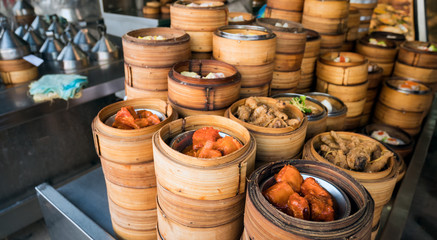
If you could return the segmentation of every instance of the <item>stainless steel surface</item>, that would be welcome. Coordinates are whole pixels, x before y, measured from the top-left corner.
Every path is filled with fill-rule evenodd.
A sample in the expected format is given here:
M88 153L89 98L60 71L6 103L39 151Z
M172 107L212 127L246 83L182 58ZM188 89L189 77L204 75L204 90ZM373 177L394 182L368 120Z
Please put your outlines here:
M71 36L75 36L78 32L77 28L76 28L75 24L74 24L70 22L68 23L67 24L67 25L64 30L64 35L66 39L65 32L70 32L71 34Z
M14 16L22 16L33 15L35 14L32 5L31 5L25 0L17 0L13 7L12 6L12 11Z
M99 62L104 62L114 60L119 58L120 52L118 47L109 39L108 38L106 32L106 27L103 25L99 25L98 28L100 34L100 38L91 50L91 55L93 59Z
M435 131L435 127L437 118L437 98L434 98L432 109L421 133L408 168L392 206L391 205L391 210L386 221L381 220L383 224L383 230L380 239L384 240L401 239L403 232L399 230L409 231L405 227L416 191L421 173L425 162L432 136Z
M45 33L47 37L40 49L39 52L40 53L42 58L47 61L57 61L57 58L64 47L65 45L59 40L55 38L53 32L49 31Z
M48 28L48 25L44 20L42 16L36 16L36 17L32 23L31 26L34 30L38 32L41 38L45 39L46 37L45 33Z
M50 236L53 239L61 239L66 240L70 239L74 240L79 239L115 239L86 215L51 186L45 183L36 187L38 198Z
M0 60L12 60L21 58L26 55L30 53L29 45L22 39L18 36L11 30L7 21L5 18L1 19L0 17L0 22L2 29L0 33Z
M48 15L57 14L62 17L66 19L70 22L75 22L83 20L95 21L101 17L100 15L99 2L98 0L31 0L32 4L35 8L35 12L39 15Z
M58 16L55 15L51 16L51 23L47 29L47 31L52 31L55 37L56 38L62 41L62 36L64 32L63 28L59 22ZM65 41L64 43L66 43Z
M23 41L24 40L29 44L30 50L30 51L34 53L38 52L44 42L44 40L40 37L39 33L33 30L31 26L23 37Z

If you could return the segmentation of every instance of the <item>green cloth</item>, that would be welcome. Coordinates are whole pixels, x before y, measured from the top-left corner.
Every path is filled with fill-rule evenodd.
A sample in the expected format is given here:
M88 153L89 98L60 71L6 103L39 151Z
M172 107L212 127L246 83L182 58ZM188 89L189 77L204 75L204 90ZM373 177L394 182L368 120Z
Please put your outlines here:
M70 74L49 74L45 75L38 80L33 82L29 85L30 89L29 91L31 95L33 95L34 99L42 99L47 98L51 99L56 98L61 98L67 100L76 96L80 91L88 82L87 77L85 76Z

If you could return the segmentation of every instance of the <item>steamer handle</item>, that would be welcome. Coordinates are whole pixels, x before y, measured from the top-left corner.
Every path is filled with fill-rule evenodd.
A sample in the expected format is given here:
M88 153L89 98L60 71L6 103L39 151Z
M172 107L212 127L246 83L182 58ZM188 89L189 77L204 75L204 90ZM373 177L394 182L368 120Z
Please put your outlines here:
M412 65L415 66L417 65L420 59L420 54L414 52L413 54L414 54L413 58Z
M225 12L226 18L225 23L226 21L226 25L229 25L228 20L229 14L229 10L226 6L225 8Z
M130 87L133 87L132 74L132 68L130 64L128 64L127 67L127 82Z
M239 181L237 191L237 195L244 192L246 187L247 168L247 160L244 161L239 163L238 168L239 166Z

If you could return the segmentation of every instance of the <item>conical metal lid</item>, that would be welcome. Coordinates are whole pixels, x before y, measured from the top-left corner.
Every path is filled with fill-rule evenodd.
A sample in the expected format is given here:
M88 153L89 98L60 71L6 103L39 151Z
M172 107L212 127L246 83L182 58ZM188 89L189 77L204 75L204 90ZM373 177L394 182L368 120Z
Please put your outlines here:
M44 39L46 38L45 33L47 31L48 27L48 25L44 20L42 16L36 16L36 17L32 23L31 22L31 27L36 31L39 33L40 37L42 37Z
M23 16L34 15L34 10L32 6L27 1L23 0L17 0L13 7L12 6L12 11L14 16Z
M86 27L86 22L79 22L79 23L81 27L80 31L75 35L73 42L77 45L85 52L90 52L93 46L96 44L97 40L91 35Z
M58 17L55 15L53 15L51 16L52 22L49 26L47 30L48 31L52 31L54 34L55 38L62 40L61 38L63 33L63 29L61 25L58 20Z
M66 27L65 26L64 32L71 32L71 35L74 36L78 33L78 30L74 24L70 22L69 21Z
M10 28L6 18L0 18L0 24L2 27L0 34L0 60L10 60L19 59L26 55L30 54L30 51L28 43L15 34Z
M99 25L98 28L100 34L100 38L95 45L91 50L93 58L97 60L98 61L108 61L116 59L120 58L119 57L119 50L117 46L107 38L106 31L106 27L103 25Z
M65 46L64 45L61 41L55 38L53 32L47 30L46 34L47 38L41 47L39 51L41 53L41 57L45 60L50 61L56 61L60 53Z
M14 33L21 38L24 38L22 37L26 34L26 30L25 26L21 25L19 26L17 26L19 27L15 29Z
M69 41L65 47L64 47L56 60L60 61L62 66L64 70L70 70L79 69L87 66L88 64L88 58L85 52L82 51L76 44L71 41L71 37L69 37Z
M23 37L23 41L24 39L29 44L31 52L36 53L42 45L44 42L44 40L39 36L38 32L34 31L31 26Z

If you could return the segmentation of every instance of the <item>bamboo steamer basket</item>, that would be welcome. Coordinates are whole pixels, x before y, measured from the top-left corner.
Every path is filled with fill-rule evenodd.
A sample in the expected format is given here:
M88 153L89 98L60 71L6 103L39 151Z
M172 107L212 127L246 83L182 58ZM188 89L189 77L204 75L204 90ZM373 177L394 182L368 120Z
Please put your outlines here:
M379 89L377 88L369 88L367 91L366 101L372 101L377 98Z
M250 25L255 21L255 17L251 14L246 12L229 12L228 17L229 19L228 24L231 25ZM239 16L242 16L244 20L245 21L230 21L231 18L234 18Z
M387 144L391 149L399 155L405 160L409 159L410 156L414 148L415 142L411 135L406 132L400 128L384 124L373 123L373 124L368 125L363 129L362 133L368 136L372 136L370 135L375 131L381 130L385 131L391 136L399 139L403 141L405 144L401 145L395 145ZM405 166L405 161L404 164Z
M342 45L345 40L346 35L344 34L346 33L342 33L338 34L320 34L321 38L321 45L320 43L321 48L341 48Z
M320 50L320 55L325 55L323 54L334 52L341 52L343 48L343 44L341 47L329 48L323 48L323 46Z
M227 108L234 102L239 99L241 80L240 75L234 66L215 60L190 60L175 64L172 69L168 74L168 98L173 104L184 108L201 111L214 111ZM201 79L184 76L180 73L184 71L195 72L201 76L205 76L211 72L218 73L222 73L226 76L224 78L208 79Z
M157 177L157 181L166 189L178 195L192 199L207 200L219 200L233 197L240 193L244 193L245 189L245 178L254 168L256 145L255 141L247 129L232 120L219 116L201 115L188 117L174 121L164 126L153 135L153 149L155 168L155 173ZM207 126L211 126L220 131L235 137L243 143L243 147L236 151L225 156L212 159L195 158L184 154L170 147L167 143L176 136L186 131L195 130Z
M311 89L309 88L298 88L293 92L301 94L306 93L311 91Z
M348 20L347 23L348 28L358 27L360 24L360 13L358 9L358 8L351 6L349 8Z
M239 194L233 197L219 200L202 200L192 199L180 196L158 185L158 224L159 230L163 239L237 239L241 234L243 227L242 217L244 210L244 194Z
M193 109L180 106L176 104L169 99L168 100L168 101L172 107L178 114L181 117L185 117L199 115L210 115L223 116L226 110L226 107L225 109L213 110L208 111L198 110Z
M259 26L265 27L269 29L275 33L277 37L277 41L275 63L275 71L294 71L298 70L301 66L303 56L305 48L306 38L306 34L304 30L302 25L294 22L279 19L265 18L259 18L256 22ZM276 23L285 24L289 24L287 28L274 26Z
M133 230L144 231L150 230L151 231L156 230L157 214L156 209L137 211L139 210L131 210L123 208L114 203L110 198L108 198L109 210L110 210L112 222L121 227L121 228Z
M327 132L328 133L322 133L309 140L305 145L303 154L304 158L318 161L329 164L338 168L350 175L358 181L365 187L372 197L375 203L374 216L372 226L376 226L379 221L379 217L383 206L388 203L390 199L397 181L398 173L398 164L394 157L390 158L385 168L378 172L367 173L349 170L338 167L328 161L318 154L317 150L320 148L320 137L324 135L328 135L331 133ZM376 142L381 149L391 151L387 147L376 140L367 136L350 132L337 132L338 135L343 138L350 139L350 137L355 136L363 140L373 141Z
M399 50L398 61L408 65L413 66L427 68L437 68L437 52L428 51L424 50L419 50L418 47L427 47L432 44L436 47L436 43L426 42L413 41L411 42L406 42L402 43Z
M18 84L27 82L38 79L38 68L33 66L27 69L15 71L4 72L0 72L1 79L2 79L4 84L6 85L13 84Z
M273 62L275 57L276 45L276 35L272 32L264 27L243 25L245 26L238 25L240 26L225 26L218 28L213 37L213 57L218 60L234 65L254 66L263 65ZM255 34L253 35L247 35L249 34Z
M366 101L366 98L363 98L363 99L355 101L343 101L346 106L347 106L348 110L346 116L348 118L357 117L363 113ZM349 120L352 121L353 119Z
M309 89L313 86L314 78L314 74L304 74L300 76L302 77L301 78L297 86L298 89Z
M250 87L242 87L240 90L240 98L247 98L252 96L263 97L271 95L270 93L271 89L270 87L270 83L265 84L260 86Z
M352 27L347 30L346 37L346 41L351 42L353 42L353 46L355 49L355 42L358 38L359 40L359 35L358 31L359 27ZM352 43L351 44L352 46Z
M340 85L329 83L323 80L319 79L317 79L316 91L320 92L324 92L334 96L341 99L342 101L349 102L359 101L366 98L368 83L367 81L363 83L354 85Z
M421 124L427 113L425 112L410 112L397 110L387 106L379 101L376 104L374 111L374 121L384 123L393 126L398 127L406 131L412 135L410 132L414 133L418 133L420 130ZM419 128L419 131L415 130Z
M419 91L408 91L399 89L399 85L407 81L402 79L392 79L384 81L384 83L379 97L379 101L385 105L394 109L402 111L417 112L427 112L431 106L433 98L433 95L431 89L424 85L419 83L420 89Z
M369 26L372 18L373 12L374 9L370 8L364 9L366 8L359 8L360 16L360 23L363 24L363 23L368 25L366 26ZM352 6L357 7L356 5L352 5Z
M148 15L153 15L158 14L162 11L160 11L161 9L159 5L159 7L149 6L144 6L142 10L143 14Z
M190 48L192 52L196 52L205 53L212 52L212 38L213 34L212 32L202 31L197 31L199 32L193 31L186 31L190 36L191 40L190 41Z
M296 88L301 78L301 73L300 69L296 71L287 72L275 71L273 73L273 78L270 86L271 86L272 89L292 89Z
M235 121L248 129L256 140L257 146L257 161L269 162L291 158L292 157L299 153L303 145L308 125L308 120L298 108L292 105L287 105L286 108L288 117L295 117L300 120L300 125L296 130L291 127L279 128L267 128L258 126L242 121L235 116L235 114L239 106L245 104L246 99L242 99L231 105L231 107L226 111L225 116ZM258 97L259 101L272 107L277 101L276 99L263 97Z
M345 33L347 29L347 21L348 21L347 17L339 18L327 18L308 15L304 13L302 17L302 24L307 28L313 29L321 34L334 34Z
M217 28L228 24L228 10L223 2L215 1L177 1L170 6L170 16L171 28L184 30L191 36L191 51L198 52L212 52L212 34ZM210 3L213 5L209 7L187 7L189 3L201 4L202 3Z
M433 84L437 83L437 69L425 68L423 68L412 66L396 61L394 69L393 76L397 76L405 78L410 78L415 79L428 86L431 84Z
M309 29L305 29L307 36L304 53L304 58L318 57L319 55L320 48L321 42L321 37L319 33L313 30Z
M267 7L284 10L293 11L302 11L303 9L304 4L304 0L267 0Z
M137 188L148 188L156 186L156 180L154 170L154 166L153 161L148 161L141 163L131 164L119 163L114 161L110 161L102 157L100 157L103 171L106 179L111 182L120 186L126 187Z
M132 99L151 98L158 99L165 101L167 101L168 90L156 91L152 91L139 89L129 86L126 82L125 84L125 93L127 97L130 101Z
M153 160L152 149L152 135L163 126L177 118L177 114L173 110L166 102L156 99L132 99L134 100L121 101L104 107L97 115L92 124L93 133L96 150L99 156L111 161L124 164L134 164L141 163ZM158 111L165 115L166 119L159 124L140 129L127 130L114 128L105 124L106 120L117 113L123 106L131 106L137 109L149 109Z
M363 186L356 180L344 172L330 165L313 161L303 160L287 160L267 164L258 169L251 175L249 179L244 218L245 229L243 233L242 239L246 240L253 239L269 239L273 240L294 239L370 239L372 227L372 220L374 209L374 202ZM295 166L301 173L310 174L327 180L350 196L350 201L357 206L356 209L350 216L329 222L324 222L304 221L287 215L279 211L265 199L260 186L263 182L281 169L286 164Z
M131 65L125 64L125 83L131 87L143 90L154 91L166 91L168 87L167 80L168 73L171 69L171 67L157 68L140 67L136 67Z
M351 0L350 2L351 6L352 6L358 9L373 9L377 6L378 0Z
M377 88L379 87L383 77L383 69L378 66L380 65L371 62L369 63L368 78L369 84L368 88L370 89L373 88Z
M268 7L266 7L265 12L265 14L264 12L266 18L270 18L281 19L294 22L300 23L302 20L302 12L300 11L295 11L285 10Z
M35 66L23 59L16 59L12 60L0 60L0 72L11 72L20 71L34 67Z
M303 14L309 16L324 18L347 18L349 11L349 1L343 0L332 1L312 0L306 0L304 5Z
M269 85L271 83L273 75L274 69L274 62L273 62L263 65L254 66L240 65L234 65L237 69L241 76L241 87L244 88L256 87Z
M365 105L364 103L363 114L368 115L372 112L373 106L375 102L373 99L371 100L366 100Z
M113 222L112 223L112 224L114 231L119 239L123 239L142 240L149 240L156 239L157 237L157 233L156 229L142 231L125 228L122 227Z
M360 39L357 43L356 48L357 52L369 58L370 61L377 63L391 63L395 61L398 50L397 46L394 42L384 38L374 38L378 41L384 41L387 45L387 47L380 46L371 44L368 42L371 37L367 36Z
M360 115L352 117L346 117L345 122L344 129L347 130L354 130L360 127L362 116L362 114L360 114Z
M124 57L125 64L132 67L146 67L157 68L170 67L177 62L183 61L190 58L190 47L189 49L190 36L183 31L167 28L145 28L132 31L127 33L122 37ZM165 40L150 40L138 39L139 36L150 36L160 35L167 39ZM139 77L141 76L132 76L132 78Z
M308 125L306 135L306 139L312 138L314 136L327 130L327 121L328 115L326 107L317 100L310 97L306 97L306 105L317 109L317 114L313 114L307 115L308 121ZM284 93L282 94L274 95L273 98L278 99L284 101L291 101L291 98L303 96L302 95L293 93Z
M355 41L345 41L340 50L340 52L354 52L355 46Z
M359 127L363 127L367 125L368 124L370 120L371 114L365 114L363 113L362 117L361 115L360 123Z
M301 67L302 75L311 74L313 74L315 69L317 58L318 57L307 57L309 58L304 58L302 59L302 63Z
M106 183L107 191L108 195L114 203L122 208L132 210L149 210L156 209L156 185L152 187L146 188L133 188L120 186L116 184L112 183L106 179Z
M177 1L170 6L171 28L194 32L211 32L215 31L218 27L223 26L228 24L228 11L226 7L223 2L215 1ZM213 5L209 7L189 7L186 5L190 3L200 4L203 3L210 3Z
M368 69L368 62L362 55L354 53L348 52L334 52L330 53L327 53L321 56L317 63L317 68L316 72L318 79L325 81L325 82L340 85L354 85L361 84L367 81ZM334 58L339 56L348 57L352 62L334 62Z
M289 93L297 93L295 92L299 89L295 88L292 88L288 89L270 89L270 95L273 96L278 94Z
M332 130L339 131L344 130L344 126L346 117L348 110L347 106L338 98L325 93L315 92L310 92L305 94L306 95L311 97L321 102L325 100L329 102L332 105L333 109L331 112L328 112L327 120L326 124L327 126L326 131L330 131Z
M212 59L212 52L202 53L204 52L192 52L191 55L191 59L203 59L207 60Z
M383 75L384 77L388 77L392 75L394 65L396 64L393 63L377 63L379 67L381 67L383 70ZM372 58L367 58L369 59L369 61L373 62L376 60Z

